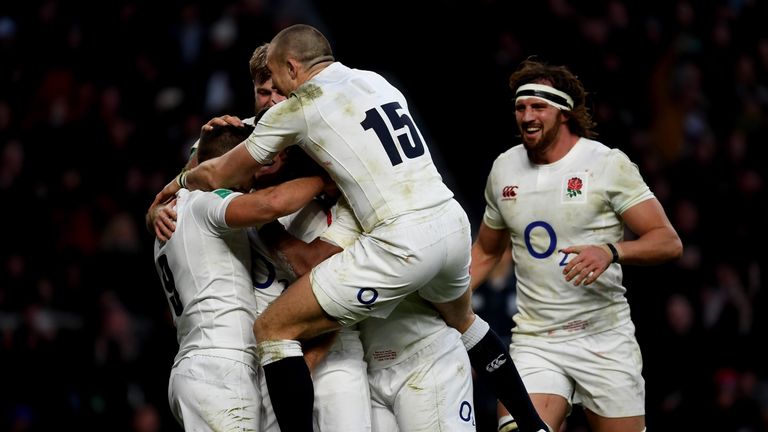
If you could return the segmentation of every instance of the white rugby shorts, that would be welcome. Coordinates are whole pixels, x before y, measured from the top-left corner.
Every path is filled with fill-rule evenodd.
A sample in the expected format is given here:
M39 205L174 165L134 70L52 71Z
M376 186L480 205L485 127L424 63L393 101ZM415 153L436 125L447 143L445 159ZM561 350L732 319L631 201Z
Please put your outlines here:
M643 363L640 348L636 340L634 324L630 322L622 327L583 337L561 342L548 342L544 339L527 337L516 340L514 336L510 349L510 354L520 374L529 393L548 393L563 396L571 405L579 404L601 416L610 418L645 415L645 383L642 373Z
M471 236L469 220L462 207L453 199L435 209L407 214L376 227L371 233L363 233L352 246L322 262L312 270L310 279L313 291L323 310L345 326L349 326L369 316L385 319L405 296L417 290L425 300L441 303L453 300L461 296L469 287L469 267L471 252Z
M172 413L185 430L204 431L239 430L258 430L260 422L260 413L262 402L259 386L259 376L258 369L241 362L221 357L202 355L194 355L182 359L171 370L168 395Z
M403 361L385 368L369 370L369 381L371 389L373 432L454 431L476 431L473 398L473 385L469 357L457 331L447 327L433 342Z

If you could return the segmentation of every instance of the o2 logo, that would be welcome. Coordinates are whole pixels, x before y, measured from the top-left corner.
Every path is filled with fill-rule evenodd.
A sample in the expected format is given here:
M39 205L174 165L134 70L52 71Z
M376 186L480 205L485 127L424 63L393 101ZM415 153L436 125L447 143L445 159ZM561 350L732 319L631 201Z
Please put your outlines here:
M549 223L542 221L534 221L527 225L524 231L524 240L527 250L532 257L539 259L545 259L551 256L555 251L557 244L557 235L553 227ZM540 229L546 231L549 239L549 243L544 251L538 251L534 249L531 238L532 232L536 229ZM567 263L568 254L563 254L563 257L558 266L565 266Z
M473 408L471 403L467 401L462 401L459 408L459 416L461 420L467 423L471 423L474 427L475 423L473 413Z
M252 264L251 269L251 274L253 285L255 289L266 289L272 287L276 280L276 276L277 274L275 266L271 261L259 253L252 249L251 260ZM289 281L285 279L280 279L276 282L282 285L282 290L285 290L289 285ZM264 278L264 280L260 282L259 278Z
M359 302L370 310L374 302L378 299L379 295L377 290L372 288L362 288L358 290L357 299Z

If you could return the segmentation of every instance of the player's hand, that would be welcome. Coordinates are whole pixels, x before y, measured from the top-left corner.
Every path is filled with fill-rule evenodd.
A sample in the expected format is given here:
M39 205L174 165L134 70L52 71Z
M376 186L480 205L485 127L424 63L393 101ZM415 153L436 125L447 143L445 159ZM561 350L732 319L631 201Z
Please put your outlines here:
M148 213L155 207L160 205L165 204L175 197L176 192L178 192L181 188L175 178L165 186L156 196L148 211Z
M314 371L315 367L326 357L331 347L335 342L338 331L333 331L331 332L319 335L307 341L302 342L302 349L306 363L311 372Z
M236 116L224 115L219 117L215 117L212 119L202 127L201 132L207 132L213 130L217 126L222 126L231 125L240 127L244 125L241 120Z
M162 241L168 241L175 230L177 215L176 211L174 210L176 199L172 199L170 202L152 207L147 215L148 225L151 226L153 231L158 239Z
M569 260L563 271L566 281L572 282L575 286L591 284L606 270L611 263L612 259L612 254L606 245L577 245L562 249L562 252L568 254L576 254L576 256Z
M327 196L332 197L337 197L341 194L340 190L335 182L328 176L322 176L324 183L323 189L323 193Z

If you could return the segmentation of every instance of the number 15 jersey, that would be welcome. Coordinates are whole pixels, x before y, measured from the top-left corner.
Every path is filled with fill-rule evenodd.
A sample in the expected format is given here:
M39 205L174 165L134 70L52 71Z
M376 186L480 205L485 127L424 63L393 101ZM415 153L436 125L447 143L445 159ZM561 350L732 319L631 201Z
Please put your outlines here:
M336 62L327 67L297 89L289 97L266 112L246 142L247 148L256 161L264 164L286 146L298 144L318 163L324 167L346 197L364 231L369 232L381 222L406 213L439 207L454 196L444 183L434 164L424 139L413 120L404 96L381 76L373 72L353 69Z

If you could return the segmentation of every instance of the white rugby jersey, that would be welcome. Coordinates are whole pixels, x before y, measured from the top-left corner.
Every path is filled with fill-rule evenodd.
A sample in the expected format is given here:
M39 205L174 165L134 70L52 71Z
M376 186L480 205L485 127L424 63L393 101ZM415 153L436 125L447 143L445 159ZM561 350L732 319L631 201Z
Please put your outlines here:
M176 230L168 242L155 241L154 251L156 268L161 279L171 310L176 328L179 348L174 364L187 356L204 351L223 357L252 364L256 362L255 339L252 330L257 308L250 277L251 259L248 239L245 230L228 228L225 222L225 212L228 205L239 193L221 189L211 192L181 190L177 194L177 215Z
M401 362L431 343L436 337L450 329L434 307L414 292L403 299L386 319L368 317L357 324L359 329L367 363L370 370L384 368ZM344 248L349 247L359 235L361 230L348 204L342 198L337 205L334 222L321 236L324 240Z
M360 336L369 370L374 370L391 366L408 358L433 342L435 338L444 332L453 331L445 322L434 307L428 302L419 296L417 291L407 296L399 303L388 317L384 319L372 317L365 319L358 324L360 331Z
M567 256L559 250L573 245L618 242L623 238L624 228L622 220L618 216L631 207L653 196L634 163L620 150L611 149L596 141L581 138L565 157L551 164L537 165L530 162L523 145L517 145L499 156L494 163L486 184L485 195L487 204L483 222L492 229L509 229L517 286L518 312L513 318L517 326L513 329L515 336L536 335L562 340L595 333L620 326L630 320L630 311L622 281L622 271L619 264L612 264L592 285L576 286L565 280L562 270L572 256Z
M404 96L381 76L373 72L353 69L336 62L327 67L301 86L284 101L274 106L266 112L247 141L247 148L257 162L266 163L285 147L298 143L317 163L325 168L348 200L363 229L368 232L381 222L405 213L432 208L448 201L454 195L444 183L433 162L425 141L412 119Z
M295 275L281 263L273 259L270 251L260 238L256 228L248 228L248 236L251 246L253 270L252 274L254 291L257 298L259 315L275 299L296 279ZM333 219L334 210L335 206L327 209L317 200L313 200L297 212L279 219L289 233L305 242L309 243L326 229Z

